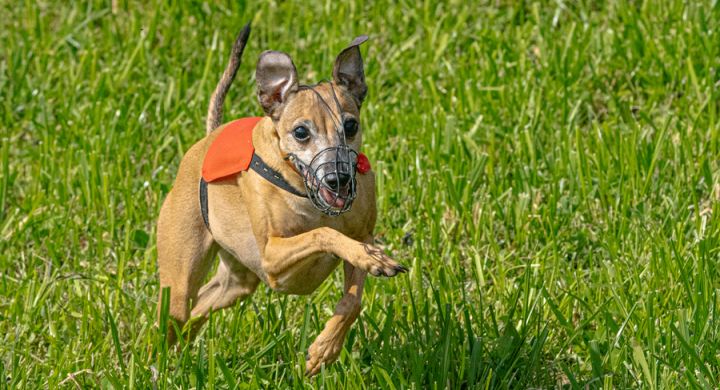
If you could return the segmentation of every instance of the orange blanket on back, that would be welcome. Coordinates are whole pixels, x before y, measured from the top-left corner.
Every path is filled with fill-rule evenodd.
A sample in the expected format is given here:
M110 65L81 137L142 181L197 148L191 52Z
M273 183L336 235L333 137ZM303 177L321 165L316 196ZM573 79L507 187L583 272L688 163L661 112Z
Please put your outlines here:
M208 150L203 162L202 171L202 177L207 182L215 181L227 178L248 169L254 153L254 147L252 141L252 132L257 123L263 118L261 117L249 117L237 119L229 123L219 130L221 132L216 138Z

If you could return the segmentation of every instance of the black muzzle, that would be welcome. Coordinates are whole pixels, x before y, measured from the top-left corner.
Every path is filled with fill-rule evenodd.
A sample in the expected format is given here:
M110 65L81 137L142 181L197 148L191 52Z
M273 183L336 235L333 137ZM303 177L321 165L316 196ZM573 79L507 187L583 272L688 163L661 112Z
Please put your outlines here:
M294 163L303 178L308 197L319 210L328 215L333 216L349 211L356 196L356 169L358 153L346 145L326 148L315 155L309 165L304 163L294 155L289 156L290 160Z

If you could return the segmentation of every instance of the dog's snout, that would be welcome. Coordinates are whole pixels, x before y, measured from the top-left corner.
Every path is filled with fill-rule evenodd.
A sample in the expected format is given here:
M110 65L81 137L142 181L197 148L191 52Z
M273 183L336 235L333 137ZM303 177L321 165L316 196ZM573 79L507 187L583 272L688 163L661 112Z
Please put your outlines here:
M344 173L331 173L326 176L324 181L326 185L333 189L338 189L343 187L347 185L352 177L348 174Z

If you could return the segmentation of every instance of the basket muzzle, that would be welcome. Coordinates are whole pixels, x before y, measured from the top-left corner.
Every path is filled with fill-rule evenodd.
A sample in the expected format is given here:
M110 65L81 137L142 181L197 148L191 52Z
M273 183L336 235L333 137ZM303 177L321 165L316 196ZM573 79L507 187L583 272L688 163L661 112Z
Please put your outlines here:
M346 145L342 145L324 149L315 155L309 164L306 164L294 155L289 156L290 160L294 163L303 178L308 197L316 208L328 215L333 216L349 211L356 196L356 169L358 153Z

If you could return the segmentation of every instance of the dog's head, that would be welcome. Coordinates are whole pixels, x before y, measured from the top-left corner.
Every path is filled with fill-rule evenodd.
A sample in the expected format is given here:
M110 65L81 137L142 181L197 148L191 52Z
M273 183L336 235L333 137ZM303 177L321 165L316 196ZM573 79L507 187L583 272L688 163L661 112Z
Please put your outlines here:
M274 130L282 156L303 176L308 187L317 186L316 205L329 214L337 214L348 209L353 199L348 197L349 190L354 193L354 172L357 155L356 151L360 149L362 134L360 118L360 108L367 91L362 60L359 47L368 37L362 36L357 38L336 57L332 80L311 87L299 85L296 69L289 55L275 51L267 51L261 54L256 69L256 78L258 98L266 114L273 119Z

